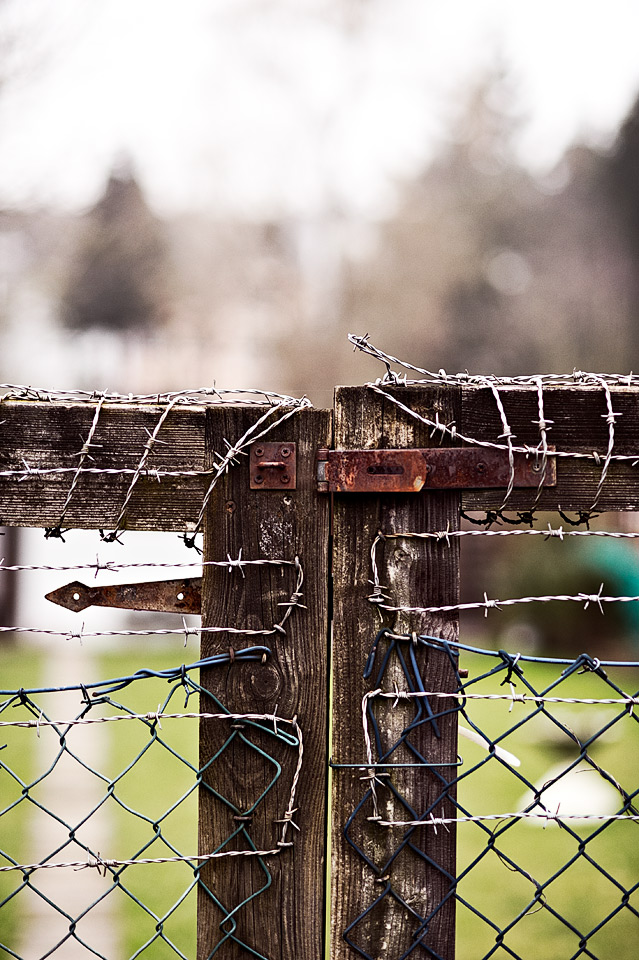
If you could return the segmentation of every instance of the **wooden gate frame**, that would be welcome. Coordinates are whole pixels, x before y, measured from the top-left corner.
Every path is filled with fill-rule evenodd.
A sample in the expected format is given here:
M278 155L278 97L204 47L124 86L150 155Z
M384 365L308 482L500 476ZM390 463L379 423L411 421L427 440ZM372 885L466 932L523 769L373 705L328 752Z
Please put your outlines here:
M304 573L303 606L269 642L273 653L267 664L234 664L222 678L219 672L204 673L202 683L230 709L297 718L304 734L304 759L297 797L295 844L273 861L271 887L236 918L246 937L273 960L353 957L342 933L381 893L380 881L346 843L342 828L366 790L352 764L366 766L361 714L363 696L371 687L361 674L379 625L456 639L456 615L383 618L369 601L370 547L377 532L455 531L462 510L497 510L504 506L503 490L330 496L318 492L315 457L318 449L418 447L455 442L450 430L432 430L432 423L454 425L457 435L507 448L516 435L518 444L539 449L540 414L536 387L499 386L502 409L495 402L495 388L455 385L388 386L385 396L370 387L336 387L334 412L302 408L268 435L269 440L297 443L297 483L295 491L250 490L246 458L228 470L212 492L204 520L204 560L300 558ZM256 421L265 409L242 405L192 406L102 402L96 427L96 402L6 398L0 404L0 524L60 529L61 514L66 528L111 529L128 496L122 529L192 531L221 453ZM557 461L557 485L534 499L541 510L639 510L639 486L631 457L639 450L639 387L563 386L544 387L544 427L552 428L552 444L571 456ZM288 587L277 568L232 571L204 567L202 625L256 629L279 622ZM459 542L440 538L417 547L395 541L385 557L385 576L399 606L456 604L459 596ZM392 862L393 888L419 897L422 911L451 892L444 874L409 855ZM376 956L396 957L410 927L387 897L363 924ZM229 902L246 897L251 869L219 860L203 874ZM454 958L454 895L420 941L439 957ZM208 959L220 935L221 916L208 896L199 897L197 960ZM420 745L436 765L451 762L457 756L456 724L450 719L437 741L425 727ZM451 672L442 653L422 651L420 667L429 689L450 690ZM219 812L203 793L200 808L200 852L215 846ZM429 857L454 875L455 833L441 831L428 848ZM382 862L389 856L388 839L363 815L357 835ZM267 836L273 816L285 809L289 784L283 776L260 827ZM229 648L233 641L222 633L202 635L202 657ZM116 472L137 467L152 435L160 441L131 491L131 475ZM531 507L532 492L514 490L508 500L507 509L525 511ZM210 758L214 738L204 720L200 734L202 765ZM86 447L91 435L91 472L68 473ZM246 779L259 786L267 775L238 755ZM216 956L238 958L246 953L230 938ZM325 940L326 877L330 877L330 943ZM615 420L622 416L613 447L628 459L610 461ZM423 798L431 788L413 777L412 788ZM215 771L232 789L235 770ZM401 722L401 713L387 719L389 737ZM326 825L330 791L331 826ZM509 429L504 438L504 409Z

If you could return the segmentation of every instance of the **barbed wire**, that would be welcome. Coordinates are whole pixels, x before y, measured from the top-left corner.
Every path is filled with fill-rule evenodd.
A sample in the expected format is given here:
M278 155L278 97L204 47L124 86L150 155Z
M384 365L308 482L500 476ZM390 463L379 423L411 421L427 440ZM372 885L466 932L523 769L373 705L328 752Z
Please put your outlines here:
M96 405L93 420L87 438L78 454L80 459L58 521L53 528L45 532L45 536L52 536L59 535L74 493L79 482L85 460L90 455L90 451L93 445L93 440L104 401L102 396Z
M625 540L634 540L639 539L639 532L588 529L584 530L565 530L563 526L553 527L549 521L547 527L543 528L473 529L452 530L448 528L440 531L408 531L404 533L379 531L374 542L375 550L384 540L399 539L417 539L434 541L446 543L452 539L471 537L500 537L539 536L545 540L554 539L562 540L573 537L606 538Z
M639 377L585 373L575 371L572 376L558 375L505 378L492 376L448 375L442 369L437 373L418 367L385 353L368 342L368 335L361 337L350 334L349 339L355 347L381 361L387 367L385 376L367 384L369 388L415 419L429 427L432 438L436 435L487 449L505 450L508 456L509 474L505 496L497 515L503 511L513 491L515 480L514 453L521 453L540 461L540 480L534 500L528 516L538 507L544 488L547 471L548 458L589 460L601 466L601 472L592 503L588 509L581 512L579 516L585 520L590 518L598 506L612 462L628 463L635 467L639 462L637 454L614 454L615 436L615 420L622 414L613 410L611 386L639 386ZM436 411L434 419L419 413L383 387L395 385L414 385L427 383L468 384L487 388L493 393L503 430L496 441L482 440L459 431L455 423L443 423ZM543 385L575 385L575 383L602 388L605 397L606 413L602 414L608 425L608 444L604 454L594 451L551 449L548 444L548 432L553 422L544 416ZM540 432L540 442L536 445L514 443L515 437L510 427L499 392L499 386L532 386L537 392L539 419L535 422ZM411 380L392 371L390 363L399 363L407 369L423 374L425 379Z
M379 609L387 612L419 614L469 611L474 610L484 610L486 616L491 609L500 610L507 607L529 604L544 604L554 602L570 602L583 604L584 611L589 608L590 604L597 605L603 615L603 604L630 603L639 602L639 595L629 596L609 596L603 595L603 582L598 593L594 593L534 595L506 599L488 598L484 592L484 600L442 605L422 606L394 605L386 600L382 590L381 584L376 584L376 589L368 598L370 602L376 605Z
M80 463L74 467L32 467L24 457L19 465L0 471L0 478L23 480L36 479L72 472L73 478L62 508L60 518L54 526L45 528L45 537L63 538L62 525L82 475L131 476L131 480L121 504L112 531L99 533L105 542L119 541L124 527L128 509L139 480L143 477L158 480L168 477L207 477L209 481L195 522L189 525L182 538L186 546L197 549L196 539L201 530L210 499L218 482L239 459L250 445L268 434L301 410L312 406L307 397L295 398L267 391L251 390L218 390L214 388L141 396L110 394L105 392L67 391L52 391L3 385L7 391L0 399L0 403L14 399L54 402L68 402L74 400L96 405L88 436L80 451ZM226 452L215 452L216 465L206 470L164 470L147 466L155 445L165 442L158 436L171 411L181 404L218 405L223 402L236 404L246 401L262 408L256 421L233 444L225 438ZM85 467L90 449L97 446L94 440L99 418L106 403L163 405L160 416L152 432L148 431L140 459L134 467Z
M181 569L185 568L198 569L213 567L226 568L229 573L235 568L240 569L253 566L271 566L275 567L296 566L297 560L269 559L265 558L255 559L243 559L241 547L237 559L232 559L229 554L227 560L217 561L208 561L202 560L179 562L164 562L152 561L130 562L109 561L101 562L97 557L95 563L83 563L64 565L36 564L18 564L8 565L4 564L4 558L0 558L0 572L29 572L34 571L57 572L65 572L85 570L95 571L96 575L101 571L114 571L130 569L150 569L154 568L163 569Z
M116 722L142 720L154 722L161 729L163 720L196 719L214 720L219 719L246 720L267 720L273 722L275 729L280 722L293 724L293 720L281 717L274 713L265 714L261 713L249 713L235 714L231 713L187 712L171 713L161 710L158 706L158 710L142 713L136 713L116 714L103 717L96 717L86 716L69 719L50 719L41 714L38 718L31 720L20 720L0 721L0 727L34 729L38 732L41 727L62 727L86 726ZM59 688L52 689L48 692L59 692ZM115 681L112 679L103 683L111 684ZM39 691L28 691L28 693L43 692Z
M103 858L99 854L89 857L83 861L51 862L38 862L30 864L15 864L0 867L0 873L23 871L33 872L39 870L46 870L62 868L70 868L76 871L88 868L95 868L99 872L108 870L131 866L176 863L198 863L205 864L210 861L220 859L277 856L282 853L282 847L268 850L235 850L220 852L213 852L205 854L150 858L122 859Z
M102 533L102 539L108 543L116 540L123 523L136 485L145 468L146 463L155 445L158 441L158 435L166 419L171 411L178 402L179 397L173 397L167 403L152 433L148 433L148 438L145 444L141 458L136 468L117 517L114 528L110 533ZM92 426L92 431L96 425L101 407L98 405ZM71 490L66 500L70 500ZM62 526L58 523L58 530Z
M507 419L504 407L496 385L490 380L486 380L486 384L491 391L495 400L502 425L503 431L500 435L499 439L505 439L507 446L509 474L506 492L499 511L503 511L514 489L515 477L515 466L513 440L515 438ZM544 455L547 460L547 445L544 450Z
M431 436L439 435L458 441L482 448L506 451L510 454L519 453L538 458L543 451L543 447L526 444L514 444L512 433L507 436L508 443L484 440L461 432L457 428L455 423L446 424L441 421L437 411L434 419L421 414L404 403L375 382L365 385L406 413L431 429ZM554 449L546 447L546 458L567 459L594 461L597 465L601 464L601 455L596 451L585 451ZM608 451L604 457L609 466L611 462L628 463L633 467L639 464L639 454L617 454ZM483 385L489 386L489 382ZM615 417L620 415L615 413Z
M433 827L436 833L438 825L444 827L465 823L480 823L494 821L502 822L528 819L538 821L555 822L559 824L574 821L581 823L594 822L607 823L618 821L639 822L639 815L633 814L559 814L558 810L553 813L549 810L541 810L537 812L531 811L509 812L468 816L446 817L439 817L432 814L425 820L386 820L380 817L368 817L367 819L382 827L417 827L428 826Z
M31 634L79 640L102 637L159 636L185 636L185 647L190 635L196 635L228 633L233 635L269 637L277 634L286 635L285 625L295 609L305 609L305 605L301 602L303 595L304 571L298 556L292 561L277 560L263 561L242 560L241 553L237 560L229 558L225 561L211 562L211 565L227 568L230 572L237 567L244 577L243 568L247 566L291 566L295 569L296 579L294 588L288 599L277 604L285 609L283 616L272 627L256 628L240 628L232 626L188 626L183 617L183 628L85 630L83 623L80 630L65 631L36 626L0 625L0 633Z
M162 405L172 402L195 406L217 406L221 404L265 405L297 404L301 400L284 394L257 388L231 388L203 387L178 391L143 394L124 394L107 391L72 389L53 389L2 383L0 389L5 392L0 398L0 402L15 400L30 400L42 402L61 403L76 402L90 404L104 403L124 405Z
M538 374L512 377L493 375L472 375L467 371L451 374L442 369L436 372L417 366L383 351L370 343L368 333L362 336L350 333L347 338L354 348L378 360L386 366L387 373L378 383L384 384L420 385L426 383L472 385L487 386L489 382L497 386L535 386L539 383L550 386L573 385L597 386L604 382L610 386L630 387L639 385L639 375L632 374L606 374L586 372L574 369L572 373L556 374ZM421 379L408 379L406 375L393 372L391 368L392 363L398 364L407 370L423 375Z
M603 604L630 603L639 601L639 596L603 595L603 581L597 593L559 594L535 595L504 599L490 598L484 592L484 599L450 604L424 606L394 605L384 591L388 589L381 582L377 557L377 548L387 539L414 539L446 541L452 536L475 535L504 535L505 531L448 531L433 533L383 533L379 531L372 543L370 552L372 576L369 582L373 588L367 599L381 611L393 613L426 614L483 610L486 617L489 610L535 603L565 602L582 603L585 611L591 604L596 604L603 615ZM519 531L508 531L508 535L542 534L547 538L551 536L560 536L559 532L523 530ZM592 535L591 530L583 532ZM562 532L561 537L567 534Z

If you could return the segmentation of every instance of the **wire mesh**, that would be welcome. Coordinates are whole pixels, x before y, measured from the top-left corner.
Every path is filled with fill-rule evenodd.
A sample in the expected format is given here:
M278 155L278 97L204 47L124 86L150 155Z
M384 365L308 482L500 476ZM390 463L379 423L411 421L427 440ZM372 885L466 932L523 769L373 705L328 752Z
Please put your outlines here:
M194 891L200 887L220 912L219 936L210 957L229 939L256 957L263 955L243 942L235 916L270 884L269 858L280 855L292 844L288 835L302 756L301 730L294 719L273 716L233 714L195 680L197 670L230 666L231 653L186 666L160 670L147 669L99 683L58 689L1 691L0 720L3 742L0 763L2 782L0 885L1 948L9 955L20 959L26 932L36 923L46 935L38 937L43 957L58 951L68 957L72 945L98 957L156 955L160 944L167 955L187 958L194 956ZM267 786L242 807L217 791L206 779L213 764L236 754L238 742L264 759L271 772ZM245 900L229 906L199 878L202 868L212 860L231 857L255 858L263 881ZM272 811L271 844L264 850L252 838L251 817L259 807L268 805L268 797L284 769L294 771L287 810ZM197 852L197 796L203 789L219 812L219 821L232 825L213 850ZM103 946L100 919L107 911L108 918L135 910L134 949L110 954ZM201 767L196 759L197 739L173 728L196 720L225 726L221 749ZM109 752L95 763L95 724L113 729ZM70 719L57 721L55 711L60 695L80 701L80 710ZM268 650L260 645L235 652L233 660L261 662ZM22 856L29 832L45 843L32 863ZM138 704L157 694L160 684L163 698L152 711L139 712ZM121 692L151 684L151 689L137 690L134 705L122 701ZM49 884L45 874L71 875L73 891L56 878ZM33 755L33 735L46 747L40 758ZM83 781L92 780L89 802L83 803ZM99 833L111 848L108 856L97 846ZM86 871L99 877L98 886L84 881ZM81 734L91 726L91 737L83 743ZM77 807L66 785L81 799ZM192 696L200 707L192 711ZM108 836L101 828L107 820Z
M627 693L627 682L636 690L639 663L605 665L584 654L571 661L527 657L478 649L427 636L399 635L383 629L375 638L366 670L375 686L361 704L367 755L361 769L369 774L369 785L345 826L344 837L381 883L381 893L348 925L343 937L359 956L375 957L375 945L360 938L359 930L368 916L386 897L413 919L413 935L400 956L437 956L421 942L449 898L456 899L461 957L632 957L639 933L639 854L634 832L639 822L639 766L635 760L639 738L635 708L639 703L638 692ZM437 868L429 852L429 834L457 828L459 852L456 876L447 874L448 894L430 909L419 909L418 877L411 897L393 885L392 865L408 847ZM456 765L432 764L418 752L411 738L418 727L429 724L438 736L438 724L453 711L458 716L462 738ZM456 693L425 690L416 655L419 648L444 649L457 680ZM437 797L416 810L398 788L398 767L419 767L418 775L438 785ZM412 715L395 743L382 745L387 713L409 702ZM406 688L385 689L385 675L394 658L401 664ZM380 864L370 854L383 830L392 832L391 852ZM371 842L357 841L357 821L365 810L375 832ZM462 679L458 669L460 650L471 667L472 679Z

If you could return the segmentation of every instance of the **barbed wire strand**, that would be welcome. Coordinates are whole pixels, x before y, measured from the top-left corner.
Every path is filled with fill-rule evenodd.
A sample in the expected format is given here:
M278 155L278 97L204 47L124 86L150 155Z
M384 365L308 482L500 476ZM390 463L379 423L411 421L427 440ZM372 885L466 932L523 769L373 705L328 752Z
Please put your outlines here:
M69 507L75 491L79 482L85 460L90 456L90 451L93 446L93 438L96 431L99 418L104 402L104 397L100 397L96 405L93 420L86 441L84 441L78 455L80 459L72 480L71 485L62 508L58 522L44 534L47 536L61 537L62 527Z
M593 502L588 512L592 514L596 508L602 493L612 458L615 440L615 419L622 415L613 411L611 394L609 386L605 379L601 378L600 382L605 395L607 413L602 415L607 421L609 434L608 439L608 446L596 492ZM599 458L595 457L597 463Z
M371 356L383 363L387 369L386 375L377 382L383 384L419 385L424 383L463 384L485 386L487 380L502 386L536 386L537 381L550 386L559 385L580 385L595 386L604 381L611 386L630 387L639 385L639 375L630 374L601 374L575 370L570 374L549 374L513 377L492 375L470 375L468 371L451 374L442 369L436 372L414 365L385 352L371 344L368 335L348 334L348 339L355 349ZM393 362L408 370L422 374L425 379L409 380L406 375L393 372L390 367Z
M148 438L144 446L142 456L135 470L130 484L118 514L113 531L102 535L105 542L112 542L116 540L127 512L128 507L139 479L152 452L154 447L158 441L158 435L170 412L181 399L177 395L169 400L158 421L152 433L148 433Z
M599 592L594 594L582 593L572 595L566 594L537 595L503 599L489 599L485 592L483 601L473 601L455 604L424 606L397 606L384 602L385 598L374 592L368 599L382 610L395 613L412 613L417 614L450 612L457 611L484 610L486 614L492 609L499 610L506 607L537 603L564 602L582 603L585 610L592 604L597 605L602 613L604 604L627 603L639 602L639 595L629 596L607 596L602 594L603 586L602 582Z
M559 814L558 810L554 813L547 811L526 811L451 817L437 817L433 815L424 820L386 820L382 818L372 817L366 818L382 827L413 827L430 826L436 829L437 827L465 823L478 823L490 821L522 820L529 819L560 823L573 821L586 822L611 822L618 821L639 822L639 815L631 814Z
M270 559L264 558L250 560L240 557L233 559L229 556L227 560L219 561L209 561L201 560L181 562L161 562L155 561L127 562L109 561L101 562L97 558L95 563L73 564L65 565L31 564L4 565L3 558L0 558L0 572L27 572L32 571L65 572L86 570L98 572L103 571L114 571L130 569L163 569L170 568L181 569L185 568L196 569L211 567L227 568L230 573L233 568L242 568L250 566L297 566L298 559L294 560Z
M490 380L486 380L486 384L491 391L495 400L502 425L503 431L498 439L505 439L507 444L509 471L509 477L506 492L500 508L500 512L504 510L511 495L514 488L515 476L515 469L513 443L514 436L508 422L503 404L496 384Z
M115 405L163 405L175 400L194 406L218 406L224 404L265 405L297 404L299 399L277 392L255 388L219 388L212 386L174 391L143 394L121 394L116 392L92 390L35 388L31 386L1 383L0 391L6 391L0 398L0 402L15 400L28 400L41 402L60 403L76 402L91 405L101 401Z
M553 421L545 419L544 407L543 384L541 378L538 377L534 380L537 391L538 408L539 418L536 422L540 433L541 462L540 479L535 498L530 509L531 515L536 510L540 501L544 488L546 478L548 463L548 446L547 433L553 425Z
M249 565L293 566L296 573L296 580L294 588L288 599L279 603L277 607L284 607L285 611L281 619L271 627L258 629L240 628L232 626L210 626L188 627L183 620L183 628L129 629L121 629L104 631L92 630L86 631L83 624L79 631L64 631L34 626L26 626L4 625L0 626L0 633L22 633L48 636L63 637L67 640L104 637L157 636L186 635L197 635L223 633L250 636L271 636L275 634L286 635L285 626L295 608L305 609L305 605L301 602L303 595L304 571L299 557L295 557L294 561L253 561L241 559L241 549L238 559L234 560L229 556L226 561L211 562L211 565L225 567L231 572L234 568L241 569Z

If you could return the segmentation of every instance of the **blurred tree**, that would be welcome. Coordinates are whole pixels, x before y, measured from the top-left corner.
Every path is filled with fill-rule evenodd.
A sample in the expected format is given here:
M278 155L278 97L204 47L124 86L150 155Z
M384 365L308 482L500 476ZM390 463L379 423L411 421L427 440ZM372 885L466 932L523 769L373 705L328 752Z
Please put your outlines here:
M76 257L72 263L62 300L62 317L67 326L77 329L98 328L119 331L150 328L162 320L168 296L167 269L167 253L161 225L148 208L139 185L128 168L124 168L110 176L103 196L87 214Z
M602 162L602 176L604 188L611 200L615 212L625 236L632 262L633 272L631 316L631 355L629 359L635 370L639 365L639 167L639 97L637 97L619 132L616 142L611 152Z
M346 309L355 330L392 327L379 338L388 343L388 333L401 342L393 344L397 350L408 349L415 362L452 370L485 368L497 373L496 365L511 371L531 357L532 348L527 328L513 325L513 306L530 283L530 268L521 247L521 225L536 194L533 180L517 165L512 144L519 122L511 107L512 97L508 77L499 69L480 77L470 90L463 107L450 132L449 140L433 164L404 186L396 215L381 226L377 261L353 273Z
M612 151L605 165L607 178L612 197L616 202L630 242L639 260L639 96L622 125Z
M470 91L449 140L434 163L402 188L396 214L378 226L378 250L371 260L351 267L344 297L344 324L421 366L500 374L532 373L539 370L623 368L627 361L630 269L628 249L610 205L601 189L601 155L585 148L572 148L553 177L538 181L518 163L513 146L518 125L509 78L499 68L480 78Z

